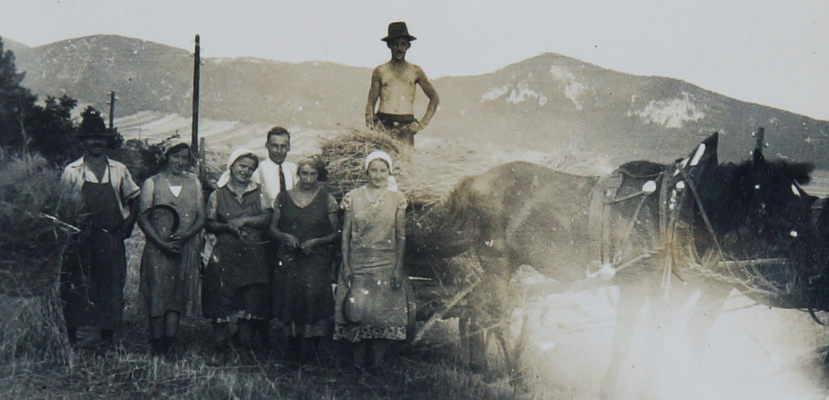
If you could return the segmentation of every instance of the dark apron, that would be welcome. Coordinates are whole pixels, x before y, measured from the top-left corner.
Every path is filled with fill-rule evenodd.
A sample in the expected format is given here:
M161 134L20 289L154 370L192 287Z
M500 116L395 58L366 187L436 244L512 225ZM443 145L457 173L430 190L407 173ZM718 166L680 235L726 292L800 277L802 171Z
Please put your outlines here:
M118 199L111 183L84 182L81 189L84 203L84 211L89 215L83 236L66 261L62 275L61 295L64 302L64 314L68 328L75 328L83 326L96 326L101 329L116 330L120 324L124 305L124 296L123 292L126 276L126 266L125 251L121 229L123 221Z
M278 256L284 270L280 290L274 292L274 311L283 322L293 322L303 324L314 324L321 320L330 319L333 314L333 295L331 287L331 264L334 254L332 245L319 246L311 255L305 255L300 249L289 249L285 242L279 242ZM297 207L289 193L281 194L277 197L281 212L278 230L295 236L301 243L307 240L326 236L332 233L334 229L330 222L328 212L328 194L324 189L320 189L311 202L304 207Z

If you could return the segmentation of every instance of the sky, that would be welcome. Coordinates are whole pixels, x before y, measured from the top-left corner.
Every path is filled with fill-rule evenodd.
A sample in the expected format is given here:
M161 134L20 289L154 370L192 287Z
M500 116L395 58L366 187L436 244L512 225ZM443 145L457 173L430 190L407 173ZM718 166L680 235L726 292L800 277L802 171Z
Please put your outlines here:
M613 70L639 75L655 75L677 78L736 99L766 105L829 121L829 0L528 0L524 1L374 0L337 1L307 0L200 0L0 0L0 36L32 46L93 34L118 34L192 50L195 34L201 35L202 57L255 57L289 62L328 61L354 66L372 67L388 60L389 52L381 40L390 21L407 21L410 33L417 37L406 58L422 67L430 78L487 73L545 52L558 53Z

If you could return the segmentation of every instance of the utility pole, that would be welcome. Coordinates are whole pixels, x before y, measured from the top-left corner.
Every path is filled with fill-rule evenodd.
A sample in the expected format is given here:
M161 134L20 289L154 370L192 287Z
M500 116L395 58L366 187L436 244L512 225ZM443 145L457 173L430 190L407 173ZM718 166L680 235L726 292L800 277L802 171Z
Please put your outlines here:
M758 127L756 131L751 134L755 137L755 151L762 154L764 148L766 147L765 142L765 129L762 127Z
M113 130L114 124L114 110L115 106L116 96L114 91L110 91L110 100L108 103L110 107L109 116L109 128Z
M198 34L195 37L194 75L193 98L192 127L191 150L193 154L198 154L199 141L198 130L199 108L199 91L200 69L200 38Z

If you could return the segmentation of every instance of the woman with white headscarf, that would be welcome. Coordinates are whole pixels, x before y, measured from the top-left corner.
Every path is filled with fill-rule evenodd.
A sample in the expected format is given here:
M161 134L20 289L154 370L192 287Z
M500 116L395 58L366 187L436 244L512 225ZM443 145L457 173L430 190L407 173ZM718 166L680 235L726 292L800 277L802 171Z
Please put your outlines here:
M146 241L141 262L139 291L145 303L149 318L150 336L154 355L167 354L175 342L180 316L185 313L188 305L188 294L193 291L189 284L197 278L199 266L200 234L205 221L204 201L201 184L195 175L187 171L191 161L190 147L182 141L170 141L164 152L164 169L144 182L139 199L139 212L138 223L145 235Z
M380 368L390 343L395 340L405 340L409 314L406 294L409 289L404 277L402 261L405 249L405 211L407 204L404 196L399 192L388 188L390 174L393 166L391 158L386 152L376 151L369 154L365 161L365 169L368 176L368 184L347 193L343 198L341 206L345 213L342 240L342 250L343 264L339 275L335 308L335 340L344 339L352 342L353 359L355 366L366 367L366 353L370 346L372 353L372 367Z
M258 165L260 159L248 149L233 150L228 161L229 180L210 195L208 201L206 230L216 235L217 241L204 273L202 302L204 316L212 320L215 344L221 349L226 349L229 339L229 322L234 319L238 321L238 338L242 345L251 345L254 323L260 323L268 318L268 305L269 277L265 262L264 235L271 219L272 207L258 185L250 180Z

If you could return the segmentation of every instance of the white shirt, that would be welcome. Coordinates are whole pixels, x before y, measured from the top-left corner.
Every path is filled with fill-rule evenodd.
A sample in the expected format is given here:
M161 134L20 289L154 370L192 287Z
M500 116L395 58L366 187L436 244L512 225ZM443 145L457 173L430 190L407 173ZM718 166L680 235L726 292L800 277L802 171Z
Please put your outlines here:
M280 191L279 176L279 166L268 158L260 162L258 167L251 177L251 181L258 184L262 187L262 191L266 196L272 208L275 204L275 200ZM297 168L296 164L285 161L282 165L287 190L292 189L297 180ZM229 171L225 171L218 180L217 185L220 187L224 186L230 179Z
M274 205L276 198L280 191L279 170L279 166L268 158L260 162L258 168L252 176L251 180L261 185L262 190L267 197L271 205ZM285 178L286 189L291 190L296 182L297 172L297 165L286 161L281 164Z

